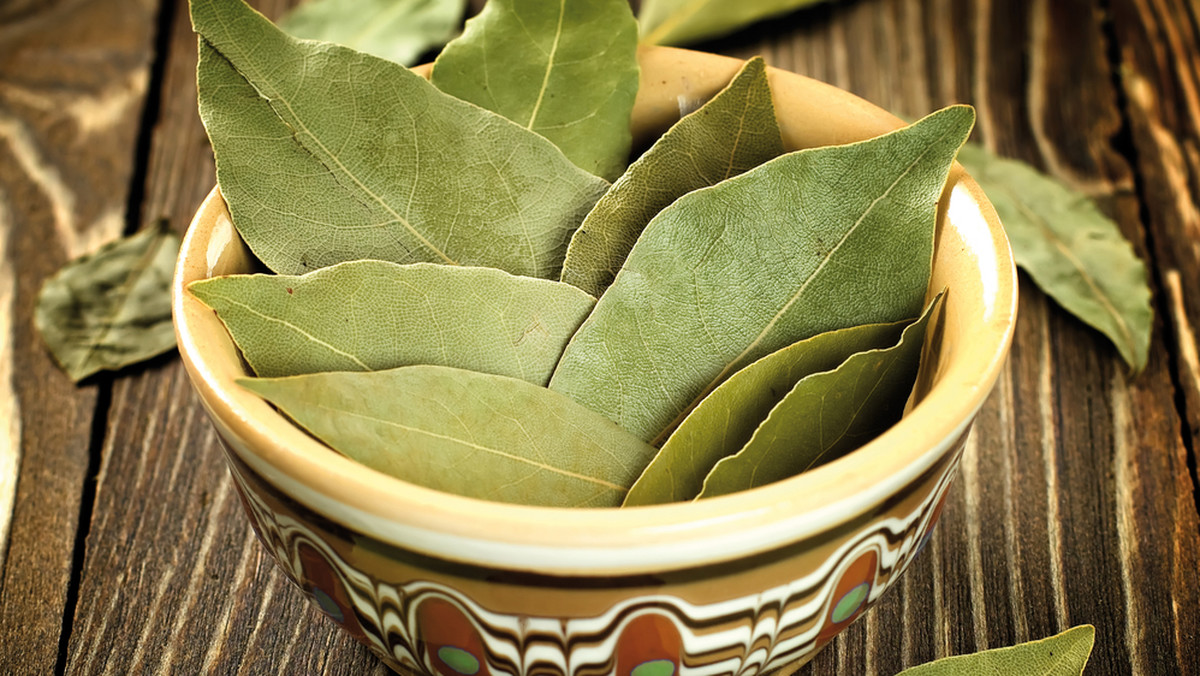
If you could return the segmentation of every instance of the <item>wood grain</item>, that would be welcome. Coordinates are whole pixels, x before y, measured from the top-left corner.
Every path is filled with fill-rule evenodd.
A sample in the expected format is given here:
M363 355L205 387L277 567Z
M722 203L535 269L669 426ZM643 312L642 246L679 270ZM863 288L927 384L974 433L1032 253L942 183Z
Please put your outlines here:
M1183 412L1179 433L1183 446L1156 447L1132 441L1148 461L1137 468L1145 478L1147 491L1130 496L1130 510L1139 517L1135 526L1138 543L1159 539L1186 543L1162 561L1152 553L1141 555L1135 576L1147 575L1155 592L1168 584L1174 594L1190 593L1190 603L1168 606L1160 592L1151 607L1172 617L1177 660L1185 673L1200 673L1200 657L1196 637L1200 635L1200 616L1195 582L1200 571L1200 557L1190 543L1195 541L1200 493L1200 481L1196 473L1200 433L1200 366L1195 329L1200 318L1200 162L1200 10L1195 3L1178 0L1113 0L1110 20L1115 39L1133 153L1139 170L1138 190L1146 214L1147 240L1154 256L1161 329ZM1191 490L1193 501L1160 499L1153 491L1166 489L1171 497ZM1135 419L1157 413L1138 409L1133 412Z
M978 106L977 140L1000 152L1032 163L1096 198L1150 263L1159 323L1147 372L1131 379L1111 346L1025 282L1012 355L980 416L936 534L894 590L805 667L780 673L889 675L930 659L1037 639L1087 621L1098 627L1091 674L1196 674L1200 631L1200 531L1195 494L1195 434L1200 425L1200 376L1194 332L1200 320L1200 222L1195 205L1200 194L1200 39L1195 4L1177 0L842 0L770 20L700 48L745 57L761 52L774 65L832 82L894 111L914 116L960 100ZM0 406L19 406L24 455L0 597L0 673L54 672L61 626L71 627L61 670L72 673L383 674L378 661L319 615L282 577L251 535L211 428L178 363L166 357L116 379L95 440L90 435L97 388L69 388L39 348L27 322L38 283L68 255L102 240L106 215L132 191L141 225L165 217L180 232L213 182L212 159L195 111L195 46L183 0L165 0L170 21L157 97L145 176L129 176L136 126L120 115L124 137L99 134L69 111L87 109L91 120L130 103L95 94L148 62L154 10L91 15L114 0L49 4L22 1L0 6L0 222L7 243L0 247L0 311L13 307L11 326L0 321ZM50 39L68 10L110 31L102 45L125 44L122 66L85 74L71 67L87 55L86 30ZM90 441L99 453L91 521L77 525ZM87 533L74 614L64 619L72 561L77 531ZM264 0L256 5L275 17L290 0ZM30 69L29 53L39 54L43 76ZM0 509L3 513L5 464L0 461ZM10 374L17 399L3 393ZM72 96L92 103L72 109Z
M77 546L77 528L91 460L92 422L101 383L77 388L53 364L32 327L33 306L42 281L70 257L92 249L123 231L137 135L151 57L155 7L152 3L123 0L65 1L5 4L0 21L0 235L6 242L0 285L0 313L0 412L6 428L0 436L0 525L9 523L0 584L0 674L46 674L55 671L65 618L73 612L71 585Z
M66 672L70 674L362 674L387 672L367 650L340 632L294 589L255 540L233 487L218 440L177 359L160 359L115 383L104 438L94 514L90 527ZM215 181L212 156L196 111L195 86L196 48L184 0L171 5L170 50L164 63L158 119L154 124L141 215L144 225L165 218L180 233ZM276 16L287 3L257 3L270 16Z

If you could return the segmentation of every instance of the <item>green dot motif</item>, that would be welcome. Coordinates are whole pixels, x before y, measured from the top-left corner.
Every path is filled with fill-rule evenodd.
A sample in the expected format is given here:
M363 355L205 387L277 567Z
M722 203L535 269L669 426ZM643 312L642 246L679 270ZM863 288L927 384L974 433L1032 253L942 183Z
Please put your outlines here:
M478 659L466 650L453 646L443 646L437 650L437 655L441 661L454 671L465 676L472 676L478 672L480 668L480 663Z
M671 660L665 659L657 659L644 662L638 665L630 672L630 676L672 676L675 671L675 665Z
M867 596L870 590L870 583L864 582L855 587L846 593L838 602L833 610L831 618L834 623L840 623L852 617L857 610L861 607Z

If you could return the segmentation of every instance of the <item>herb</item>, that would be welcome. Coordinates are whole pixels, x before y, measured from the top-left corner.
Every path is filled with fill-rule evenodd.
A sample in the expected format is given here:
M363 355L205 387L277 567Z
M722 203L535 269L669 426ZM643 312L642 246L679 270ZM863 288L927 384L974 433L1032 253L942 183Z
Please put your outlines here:
M495 269L416 264L400 265L376 260L341 263L303 276L269 275L240 275L199 281L189 285L189 291L217 312L255 373L269 378L327 371L380 370L415 364L445 365L508 376L545 386L568 340L594 306L595 299L573 287L553 281L513 276Z
M521 275L556 278L571 234L608 184L572 165L553 144L497 115L443 93L399 64L368 58L346 47L294 40L241 2L198 0L191 4L193 24L202 37L198 73L201 113L217 158L217 177L236 227L253 252L275 273L298 274L348 260L371 258L403 263L426 262L494 267Z
M1093 646L1095 631L1091 625L1081 625L1067 630L1055 636L1010 647L990 650L974 654L944 658L927 664L904 670L897 676L959 676L1003 674L1037 674L1041 676L1080 676L1087 663Z
M1019 161L998 157L978 144L966 144L958 159L984 190L1004 223L1016 262L1043 291L1076 317L1105 334L1114 344L1127 364L1137 373L1146 367L1153 320L1146 269L1116 225L1085 195ZM643 0L639 14L643 42L655 44L686 44L727 34L759 20L815 4L822 0L741 0L733 3L716 0Z
M715 184L753 168L784 153L763 60L756 56L749 61L727 87L699 109L684 117L672 127L616 181L588 215L571 240L562 272L562 281L573 284L598 297L612 281L646 225L656 214L686 193Z
M638 88L637 25L626 0L592 0L588 2L548 2L544 0L490 0L478 16L467 22L463 35L450 43L436 60L430 80L444 92L482 106L550 139L579 167L610 180L623 173L631 147L630 115Z
M461 23L466 0L310 0L281 18L279 25L282 29L299 38L330 41L404 65L411 65L428 50L443 45L455 35Z
M974 121L973 109L953 106L895 132L860 143L807 150L785 155L719 185L688 193L649 223L614 281L569 344L549 384L653 444L661 443L696 405L734 372L763 356L818 333L860 324L896 321L919 314L930 275L937 202L952 162Z
M681 45L724 35L757 21L818 3L820 0L643 0L639 14L643 42L654 44Z
M160 224L132 236L108 244L94 253L75 259L44 283L37 301L35 324L58 364L77 382L102 370L116 370L168 351L176 345L171 316L169 288L180 240Z
M796 343L760 359L734 374L698 404L670 437L631 489L624 504L630 506L692 500L700 495L706 475L718 462L742 449L771 411L800 380L812 374L835 369L853 354L894 344L909 321L884 324L871 324L827 332Z
M510 378L439 366L411 366L386 371L359 373L324 373L280 379L243 379L238 383L268 399L310 432L347 456L377 470L432 488L482 499L548 506L595 507L619 505L639 469L647 463L655 450L601 416L548 389Z
M739 452L718 462L707 475L699 498L708 498L760 486L792 476L839 457L876 437L899 420L916 377L926 328L941 299L940 294L930 305L920 319L905 329L898 343L891 347L855 353L834 370L810 375L799 380L756 429L753 436Z
M621 171L629 145L629 113L637 78L630 11L620 2L494 0L432 69L434 83L515 120L450 96L398 66L339 47L290 39L239 0L193 0L192 14L201 39L199 82L203 116L217 155L219 182L239 233L278 275L242 275L194 283L188 290L217 312L258 377L241 381L334 449L375 469L433 488L491 500L555 506L612 506L688 499L773 481L849 450L896 421L911 388L926 318L909 325L922 309L930 277L937 206L951 163L975 120L972 109L954 106L876 140L783 154L764 63L752 59L721 93L670 129L611 188L567 159L604 174ZM837 441L819 444L780 431L803 417L802 430ZM806 404L823 399L828 410L815 416ZM557 136L559 126L589 131Z
M1146 366L1153 322L1146 268L1115 223L1103 215L1090 199L1019 161L1001 158L976 145L968 143L958 158L986 193L1005 226L1017 264L1028 273L1039 287L1068 311L1106 335L1132 369L1139 373Z

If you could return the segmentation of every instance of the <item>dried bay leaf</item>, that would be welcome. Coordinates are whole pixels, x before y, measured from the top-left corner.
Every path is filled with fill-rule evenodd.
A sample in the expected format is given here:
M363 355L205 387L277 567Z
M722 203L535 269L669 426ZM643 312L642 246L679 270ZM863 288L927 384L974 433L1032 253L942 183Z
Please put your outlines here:
M217 160L218 182L240 234L257 256L276 273L299 274L347 260L378 259L401 263L426 262L496 267L518 275L556 278L571 234L608 184L574 166L552 143L500 116L440 92L427 81L398 65L333 44L301 41L288 36L240 0L192 0L192 24L202 37L198 73L200 108Z
M740 451L717 462L704 480L700 499L746 490L791 477L860 447L896 423L900 418L916 377L926 328L940 304L940 294L930 305L919 320L906 327L895 346L855 353L833 370L809 375L799 380L772 410Z
M967 144L958 159L984 190L1000 217L1010 241L1016 263L1029 274L1036 284L1062 307L1109 337L1130 367L1139 373L1146 365L1153 321L1146 267L1122 235L1116 223L1104 216L1090 199L1021 162L999 157L976 144Z
M623 173L631 147L630 115L638 87L637 24L626 0L490 0L477 17L467 22L463 35L448 44L436 60L430 80L442 91L484 107L552 140L577 166L610 180Z
M596 300L571 286L547 280L513 276L495 269L419 264L400 265L381 261L346 262L301 276L271 275L239 275L199 281L188 286L191 293L217 312L255 373L264 377L280 377L326 371L381 370L415 364L445 365L518 378L545 386L569 338L590 312Z
M461 22L466 4L464 0L310 0L282 17L279 27L298 38L333 42L404 65L411 65L428 50L443 45L453 38Z
M1036 674L1040 676L1081 676L1090 656L1094 644L1095 630L1092 625L1081 625L1047 638L1010 647L989 650L978 653L944 658L904 670L897 676L991 676L999 674Z
M561 279L599 297L611 282L646 225L657 213L688 192L715 184L753 168L784 153L763 60L756 56L749 61L727 87L699 109L684 117L670 129L619 178L596 205L573 236L567 252Z
M315 374L279 379L242 379L237 382L275 404L307 430L343 454L377 470L430 488L482 499L547 506L580 507L618 506L635 479L655 450L601 416L548 389L515 379L440 366L412 366L384 371Z
M754 22L815 4L823 0L643 0L639 13L639 21L643 41L650 44L679 45L691 43L728 34Z
M171 317L170 284L180 244L179 238L160 225L106 245L94 253L73 260L45 282L39 294L35 314L35 324L59 365L77 382L101 370L116 370L170 350L176 343Z
M624 507L692 500L700 494L707 474L723 458L736 454L751 439L759 425L800 379L815 373L834 370L854 354L895 344L910 321L884 324L871 324L824 333L796 343L760 359L734 374L697 405L666 442L626 496Z
M703 398L740 368L787 345L823 332L862 324L897 321L920 313L931 269L937 203L956 152L973 126L974 110L960 105L939 111L912 125L874 139L848 145L805 150L782 156L731 180L687 194L652 219L612 284L568 345L549 385L653 444L662 441Z

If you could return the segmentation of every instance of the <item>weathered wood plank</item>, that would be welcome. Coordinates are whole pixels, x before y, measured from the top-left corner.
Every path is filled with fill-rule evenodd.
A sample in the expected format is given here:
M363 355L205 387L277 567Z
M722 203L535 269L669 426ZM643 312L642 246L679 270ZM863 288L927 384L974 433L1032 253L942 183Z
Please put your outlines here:
M0 543L0 632L5 647L0 652L0 672L8 674L47 674L55 669L65 614L71 613L70 584L76 556L76 532L90 461L91 435L98 388L94 383L77 389L53 364L31 324L35 299L43 280L68 259L119 235L124 228L126 202L150 60L155 8L153 1L79 0L70 2L10 3L0 8L0 237L5 241L0 273L0 416Z
M70 638L67 674L187 673L252 674L348 674L385 673L376 659L322 616L286 581L255 539L238 500L217 439L177 360L163 359L115 381L96 491L96 506L89 532L73 634ZM196 111L195 82L196 48L184 0L174 3L168 55L164 67L159 114L151 145L141 216L145 225L164 218L180 233L215 180L212 156ZM257 3L270 15L278 14L286 2Z
M1158 300L1161 324L1183 406L1185 452L1173 446L1156 448L1131 439L1129 455L1147 459L1129 469L1147 477L1147 491L1130 496L1128 508L1138 519L1129 526L1136 531L1138 546L1151 539L1194 541L1197 528L1196 511L1200 503L1200 478L1196 476L1200 436L1200 366L1196 328L1200 318L1200 146L1200 7L1184 0L1112 0L1110 12L1133 149L1139 171L1138 190L1143 202L1160 286ZM1171 615L1175 626L1176 659L1185 666L1184 673L1200 673L1200 658L1196 638L1200 633L1200 603L1195 594L1200 559L1190 547L1163 561L1155 560L1153 551L1140 550L1131 576L1151 575L1157 586L1167 586L1175 594L1191 593L1191 604L1177 606L1157 605L1155 611ZM1149 489L1165 490L1170 498L1191 490L1193 502L1159 497ZM1130 415L1136 420L1157 414L1133 405ZM1146 624L1133 626L1134 640L1139 640ZM1153 615L1143 623L1155 623Z

